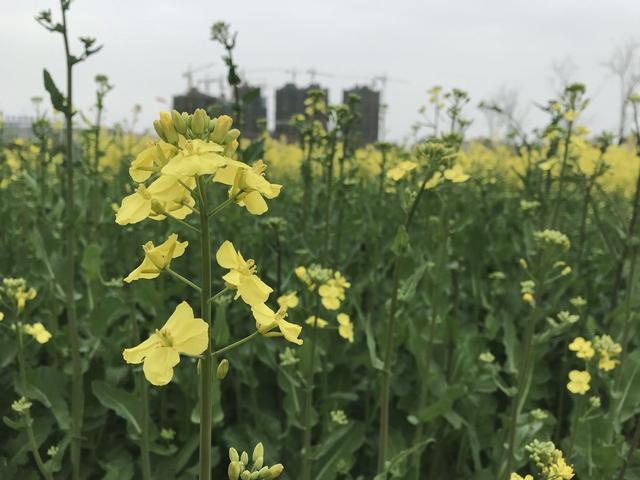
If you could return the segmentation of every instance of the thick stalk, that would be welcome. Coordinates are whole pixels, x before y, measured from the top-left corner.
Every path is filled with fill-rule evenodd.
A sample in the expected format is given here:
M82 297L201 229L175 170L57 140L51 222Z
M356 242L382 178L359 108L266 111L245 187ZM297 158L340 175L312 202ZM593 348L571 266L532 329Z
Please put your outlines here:
M512 407L508 430L507 449L507 456L506 461L501 462L503 468L500 468L498 475L497 480L503 480L505 473L511 471L511 467L513 459L513 453L515 442L515 436L517 425L517 420L526 400L526 394L528 390L527 385L531 371L533 355L533 343L536 321L539 316L535 311L527 318L527 323L524 341L524 350L523 354L522 365L519 370L516 388L516 392L513 398Z
M140 460L143 480L152 480L151 471L149 440L149 417L148 388L147 383L142 372L139 372L136 376L136 383L140 395L141 407L141 427L140 450L141 457ZM135 308L132 308L132 319L134 342L138 342L141 340Z
M201 306L201 314L203 319L209 326L209 339L206 351L201 361L200 442L200 480L211 480L212 408L212 348L211 333L212 329L211 314L211 247L209 229L209 217L207 213L206 185L202 179L198 179L198 186L200 201L200 226L202 259Z
M64 165L65 177L65 189L64 194L66 219L64 228L65 248L66 280L66 302L67 324L72 366L71 419L71 442L70 446L73 480L80 480L82 426L84 402L82 369L80 351L80 338L77 319L75 300L75 250L76 244L73 151L73 127L72 123L73 107L72 59L69 48L65 6L61 0L64 45L66 61L67 85L66 109L65 113L66 131L66 152Z
M385 335L384 364L383 368L380 395L380 418L378 452L377 473L383 472L386 459L386 454L388 445L389 427L389 412L391 371L395 344L395 327L401 264L402 256L396 255L394 265L392 293L390 306ZM424 179L416 196L407 214L404 224L404 228L408 230L419 202L424 192L424 188L428 180L431 176L432 172L428 172Z
M304 426L303 443L303 457L302 480L311 480L311 436L312 432L311 423L311 411L313 403L313 379L315 371L315 364L317 340L317 336L319 328L317 325L317 320L319 312L319 295L316 299L313 329L309 340L311 345L310 348L310 356L305 378L305 399L303 425Z

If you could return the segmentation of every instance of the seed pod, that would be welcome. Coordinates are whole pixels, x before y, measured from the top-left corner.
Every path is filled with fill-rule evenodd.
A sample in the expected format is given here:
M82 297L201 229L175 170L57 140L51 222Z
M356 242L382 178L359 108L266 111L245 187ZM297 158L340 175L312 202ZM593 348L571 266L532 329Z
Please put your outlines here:
M229 371L230 365L228 360L227 359L223 359L219 364L217 368L216 375L216 376L219 380L223 380L225 378Z

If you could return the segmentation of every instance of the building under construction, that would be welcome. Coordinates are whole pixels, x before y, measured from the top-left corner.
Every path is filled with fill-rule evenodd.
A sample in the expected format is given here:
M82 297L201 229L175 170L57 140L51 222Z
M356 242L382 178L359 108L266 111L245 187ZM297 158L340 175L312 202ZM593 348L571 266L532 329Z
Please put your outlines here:
M242 125L240 126L242 137L252 139L257 137L261 131L261 123L266 120L266 103L264 97L262 97L260 87L253 87L249 85L241 85L238 90L239 96L242 100L243 104L242 110L243 114L241 121ZM233 102L223 96L217 97L203 93L192 86L186 94L173 96L173 108L179 112L193 113L196 109L200 108L204 109L210 114L216 116L223 114L234 116L233 107Z
M374 143L378 140L379 134L380 106L380 92L372 89L367 86L356 86L343 92L343 102L346 103L350 95L357 95L360 101L354 105L359 118L356 120L355 133L355 139L357 144L362 145Z
M305 88L301 88L292 83L288 83L275 91L275 124L274 135L277 139L284 136L288 141L297 141L297 133L291 124L292 117L298 114L304 113L305 106L304 102L310 90L323 90L328 100L328 90L323 88L317 84L312 84ZM326 119L321 119L322 122L326 124Z

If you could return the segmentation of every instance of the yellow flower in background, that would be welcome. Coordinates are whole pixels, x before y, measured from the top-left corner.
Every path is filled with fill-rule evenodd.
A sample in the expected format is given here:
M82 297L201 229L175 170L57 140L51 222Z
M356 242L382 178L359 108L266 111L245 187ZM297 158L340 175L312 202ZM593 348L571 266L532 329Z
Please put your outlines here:
M190 140L185 140L182 136L179 141L180 150L162 169L162 174L180 177L189 177L213 174L226 165L228 160L219 153L225 149L219 144L198 139Z
M173 376L173 370L180 360L180 354L192 356L200 355L207 349L209 338L208 324L200 318L194 318L193 310L188 303L183 301L176 308L163 327L137 346L123 350L123 359L130 364L138 364L144 362L143 371L146 378L153 385L160 386L168 384Z
M43 324L39 322L36 323L24 325L24 332L29 335L33 337L38 343L43 344L47 343L52 337L51 333L47 331Z
M267 285L255 274L256 270L255 261L251 259L245 260L239 252L238 253L230 241L224 241L216 253L216 260L221 267L229 269L231 271L222 277L228 285L237 290L235 298L241 297L245 303L251 306L264 303L273 289Z
M327 321L321 318L314 316L309 316L305 322L307 324L311 326L320 328L324 328L328 325Z
M22 278L3 278L2 287L0 287L0 293L4 293L9 298L15 302L19 314L23 311L26 305L26 302L32 300L36 297L37 293L34 288L27 288L26 280Z
M291 292L280 296L277 300L278 305L281 307L285 307L291 309L297 307L299 303L299 299L296 292Z
M321 301L324 307L329 310L336 310L340 307L341 301L345 299L344 290L330 280L330 281L324 284L319 287L318 292L321 298Z
M386 176L390 179L394 181L398 181L405 177L409 172L417 168L418 164L412 161L402 161L397 165L387 171Z
M339 324L338 332L341 337L347 340L351 343L355 342L354 341L354 331L353 324L350 319L348 315L344 313L339 313L336 318Z
M523 477L518 474L514 472L515 473L511 473L510 478L509 480L534 480L533 476L529 474L525 475L525 477Z
M191 207L195 206L195 201L186 187L180 183L179 179L171 176L161 176L152 183L148 188L143 184L139 184L136 190L133 194L126 196L116 214L116 223L123 225L138 223L148 217L155 220L163 220L168 215L178 219L183 219L193 211ZM195 188L195 178L186 177L180 181L191 188Z
M566 464L565 460L560 454L556 459L554 464L550 465L548 469L548 479L569 480L574 477L574 472L572 467Z
M294 272L301 281L306 284L309 290L314 290L316 286L314 282L308 272L305 266L299 266L294 269Z
M150 177L152 173L160 171L178 151L176 147L161 140L159 142L148 147L138 154L135 160L133 160L129 169L129 173L131 177L135 182L140 183L145 181Z
M238 205L246 208L252 215L260 215L264 213L268 210L268 206L264 198L271 199L276 198L280 193L282 186L278 184L271 184L265 177L266 166L262 160L259 160L250 166L242 162L232 160L228 160L226 167L217 171L213 181L230 186L229 195Z
M128 283L141 279L153 279L158 277L161 271L169 267L172 259L182 256L188 246L188 242L178 242L178 234L171 234L165 242L155 247L152 241L147 242L143 247L145 256L141 264L123 280Z
M457 164L450 168L445 170L443 175L445 179L449 180L453 183L462 183L467 181L471 177L465 173L463 167Z
M32 300L36 297L37 293L34 288L30 288L27 290L21 290L16 292L15 297L17 305L19 312L23 311L26 305L26 302Z
M583 337L576 337L569 345L569 350L576 352L576 356L583 359L588 360L594 356L595 352L590 341L585 340Z
M344 290L345 290L351 287L351 283L338 271L334 271L334 277L333 281L335 285Z
M598 368L604 371L610 371L616 368L616 366L620 363L619 360L613 359L609 356L611 355L607 352L601 352L598 364Z
M252 306L251 308L256 324L256 328L262 335L273 336L272 329L277 327L284 338L288 341L299 345L303 345L303 340L298 338L302 331L302 327L293 323L286 321L287 311L287 307L281 307L276 313L265 304L261 303Z
M569 381L567 385L568 390L572 393L582 395L587 392L590 388L589 384L591 379L591 376L588 371L581 371L573 370L569 372Z
M5 316L3 312L0 311L0 321L4 320Z
M440 171L436 171L433 175L424 185L424 189L427 190L435 188L438 185L443 181L443 176L441 172Z

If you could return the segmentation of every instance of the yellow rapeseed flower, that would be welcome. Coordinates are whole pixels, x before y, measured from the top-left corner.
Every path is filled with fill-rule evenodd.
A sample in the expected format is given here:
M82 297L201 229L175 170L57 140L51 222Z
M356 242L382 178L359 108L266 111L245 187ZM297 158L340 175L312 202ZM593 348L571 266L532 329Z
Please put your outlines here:
M252 215L260 215L264 213L268 210L268 206L264 198L271 199L276 198L279 194L282 186L278 184L272 184L266 180L264 173L267 167L261 159L250 166L242 162L232 160L228 160L226 167L218 170L213 180L220 183L230 186L229 195L238 205L246 208Z
M180 360L180 354L195 356L200 354L206 350L209 342L209 328L207 323L199 318L194 318L193 310L188 303L183 301L176 308L163 327L137 346L123 350L123 359L130 364L138 364L144 362L143 371L146 378L153 385L160 386L168 384L173 376L173 370Z
M291 292L280 296L277 300L278 305L281 307L286 307L289 309L297 307L299 303L299 300L296 292Z
M264 303L273 289L267 285L255 274L256 270L255 261L251 259L245 260L239 252L238 253L230 241L224 241L216 253L216 259L219 265L230 270L227 274L222 277L226 284L237 290L235 298L241 297L245 303L251 306Z
M456 164L450 168L445 170L443 174L444 178L454 183L462 183L467 181L470 177L470 175L466 174L463 169L461 165Z
M590 341L585 340L583 337L576 337L569 345L569 350L576 352L576 356L583 359L588 360L594 356L595 352Z
M152 241L147 242L143 247L145 256L141 264L124 279L125 282L129 283L135 280L144 279L153 279L158 277L161 271L169 267L172 259L179 257L185 253L188 242L178 242L178 234L171 234L165 242L155 247Z
M591 379L591 377L588 371L581 371L573 370L569 372L569 381L567 385L567 388L571 393L583 395L590 389L589 383Z
M133 160L129 169L129 173L131 177L135 182L140 183L145 181L155 172L159 172L178 151L176 147L161 140L157 143L146 148Z
M533 476L529 474L528 474L523 477L518 474L514 472L515 473L511 473L509 480L534 480Z
M162 169L162 174L178 177L189 177L213 174L226 165L228 159L219 154L225 149L220 145L213 142L208 142L200 139L186 140L182 136L179 141L180 150Z
M256 327L259 332L264 335L273 336L272 330L277 327L284 338L288 341L299 345L303 345L303 340L298 338L302 330L302 327L293 323L286 321L287 311L286 305L275 312L265 304L261 303L252 306L251 309L256 323Z
M350 319L348 315L344 313L339 313L336 318L339 324L338 332L341 337L347 340L351 343L355 342L354 341L354 331L353 324Z
M617 364L620 364L619 360L611 358L609 353L605 351L606 352L601 352L598 364L598 368L604 371L610 371L616 368Z
M387 171L386 176L390 179L394 181L398 181L405 177L409 172L417 168L418 164L412 161L402 161L397 165Z
M183 219L193 211L191 207L195 206L195 201L191 196L190 192L184 185L190 188L195 188L195 179L190 177L178 178L170 176L161 176L152 183L148 188L143 184L139 184L136 190L133 194L126 196L116 214L116 223L123 225L137 223L148 217L155 220L163 220L168 215L178 219Z
M305 322L307 324L313 327L324 328L328 325L327 321L319 317L313 316L309 316Z
M301 281L306 284L309 290L314 290L316 286L314 282L308 272L305 266L299 266L294 269L294 272Z
M548 478L552 479L563 480L571 480L574 476L574 472L572 467L566 464L565 460L562 456L558 456L554 464L550 465L548 471Z
M29 335L33 337L38 343L43 344L47 343L52 337L51 333L47 331L43 324L39 322L36 323L24 325L24 332Z
M337 310L340 306L341 301L345 299L344 290L330 280L330 281L324 284L319 287L318 292L321 298L321 301L324 307L329 310Z

